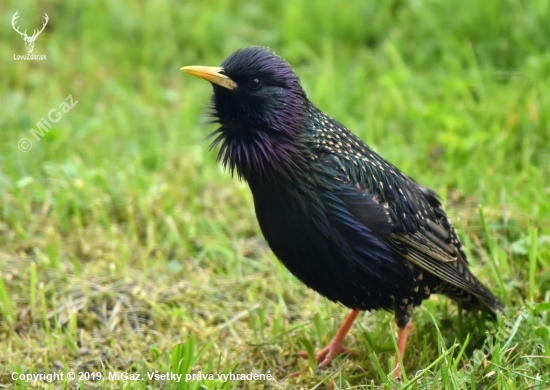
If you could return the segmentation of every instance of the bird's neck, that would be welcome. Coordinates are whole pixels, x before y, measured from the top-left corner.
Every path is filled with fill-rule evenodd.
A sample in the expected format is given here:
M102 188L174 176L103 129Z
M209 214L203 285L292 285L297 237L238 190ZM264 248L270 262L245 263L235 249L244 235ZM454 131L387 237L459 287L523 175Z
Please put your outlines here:
M240 128L222 126L219 130L216 131L217 136L214 140L212 146L219 144L220 148L218 156L218 160L232 173L236 172L239 178L243 178L251 185L287 185L290 181L295 181L307 165L306 160L309 153L308 148L299 140L300 135L260 129Z

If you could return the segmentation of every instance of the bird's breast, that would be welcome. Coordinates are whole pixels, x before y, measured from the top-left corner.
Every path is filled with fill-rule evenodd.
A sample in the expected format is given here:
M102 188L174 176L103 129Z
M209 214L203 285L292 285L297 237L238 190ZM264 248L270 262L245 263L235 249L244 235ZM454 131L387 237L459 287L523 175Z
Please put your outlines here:
M402 259L392 257L390 249L385 252L380 250L381 244L374 236L353 230L353 224L347 223L339 224L338 215L332 215L330 211L334 205L328 204L333 197L316 188L296 187L286 188L250 183L254 199L257 218L264 237L275 254L294 275L308 286L331 300L341 303L351 308L370 310L381 308L392 309L393 297L405 294L410 288L410 270Z

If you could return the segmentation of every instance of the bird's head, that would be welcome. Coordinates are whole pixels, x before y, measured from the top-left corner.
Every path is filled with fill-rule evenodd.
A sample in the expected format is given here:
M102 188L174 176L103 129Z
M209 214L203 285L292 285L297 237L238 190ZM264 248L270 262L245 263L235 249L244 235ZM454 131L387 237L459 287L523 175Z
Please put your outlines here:
M237 130L252 131L275 131L286 132L297 131L303 116L304 106L307 99L297 76L287 62L267 49L260 47L251 47L236 51L223 61L220 67L189 66L182 68L183 71L211 82L214 90L212 101L215 116L222 126Z
M192 66L182 67L183 71L206 80L212 84L214 92L212 99L214 122L220 123L221 127L210 136L214 137L212 146L220 145L219 160L232 171L236 169L240 177L244 176L249 183L255 178L275 178L289 175L304 158L299 151L300 145L296 140L302 128L307 109L308 100L297 76L287 62L267 49L259 47L250 47L233 52L219 67Z

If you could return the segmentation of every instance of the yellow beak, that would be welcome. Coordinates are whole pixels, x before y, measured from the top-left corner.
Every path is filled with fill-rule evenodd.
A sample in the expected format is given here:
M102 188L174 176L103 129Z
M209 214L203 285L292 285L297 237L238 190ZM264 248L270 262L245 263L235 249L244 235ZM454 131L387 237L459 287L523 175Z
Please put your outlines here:
M224 68L218 67L192 66L181 67L181 70L187 73L197 77L202 78L210 82L221 86L230 90L236 89L238 85L226 75L222 73Z

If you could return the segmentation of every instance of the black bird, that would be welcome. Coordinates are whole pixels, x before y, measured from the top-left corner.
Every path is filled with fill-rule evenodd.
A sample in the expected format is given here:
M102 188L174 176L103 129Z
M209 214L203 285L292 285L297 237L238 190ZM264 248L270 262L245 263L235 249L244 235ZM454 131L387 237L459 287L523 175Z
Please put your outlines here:
M219 146L218 161L247 182L253 195L256 215L263 234L273 252L294 275L309 287L331 300L347 306L352 312L328 346L316 354L320 367L325 368L336 355L346 351L342 341L360 311L383 309L394 312L399 331L398 351L403 359L411 321L412 310L433 293L443 294L471 309L481 309L493 315L503 309L501 303L469 270L466 253L435 192L422 186L378 155L344 126L324 113L309 101L294 71L287 62L267 49L258 46L237 50L218 67L187 66L183 71L211 82L213 89L212 105L214 121L221 126L209 136L213 138L211 148ZM401 370L396 357L395 377L400 378Z

